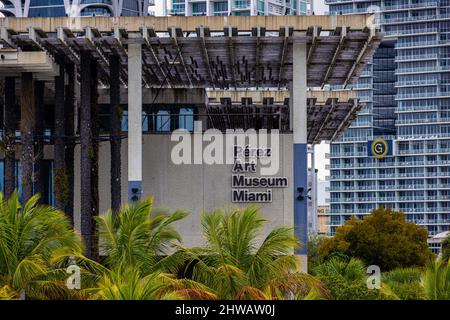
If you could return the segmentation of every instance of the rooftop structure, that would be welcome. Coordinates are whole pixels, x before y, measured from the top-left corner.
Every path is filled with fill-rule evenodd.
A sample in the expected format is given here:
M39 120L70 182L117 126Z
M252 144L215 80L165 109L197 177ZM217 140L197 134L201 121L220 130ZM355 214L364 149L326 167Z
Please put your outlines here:
M99 213L99 204L111 200L111 208L117 208L121 201L121 178L126 180L125 197L131 202L150 192L164 195L170 192L169 199L182 200L183 207L206 202L204 193L218 187L208 179L193 183L209 173L222 183L223 193L217 192L210 197L216 198L229 193L228 167L202 168L191 166L182 170L170 161L168 139L161 136L143 137L145 117L154 119L157 100L168 110L169 132L180 127L181 110L197 101L191 118L201 121L202 129L208 128L208 112L213 108L222 108L220 98L215 105L199 99L203 92L212 97L217 89L239 88L289 91L288 117L283 128L282 172L289 184L267 213L274 217L292 218L298 238L304 245L297 253L306 268L307 240L307 143L318 143L323 139L335 139L353 116L359 105L347 92L330 97L321 92L317 98L308 97L308 87L318 87L329 84L341 85L354 83L380 42L382 35L369 26L369 15L348 17L307 16L261 17L124 17L1 19L0 76L4 77L5 189L9 194L15 185L14 151L16 143L21 143L19 165L21 180L22 199L27 200L40 186L42 177L34 172L43 159L38 147L46 143L53 146L53 174L55 183L61 183L58 174L68 172L69 201L62 201L62 186L54 186L55 206L69 212L78 211L74 216L80 218L75 222L86 241L87 255L93 256L92 217ZM198 223L186 224L194 238L199 236ZM20 97L21 119L15 119L16 95ZM106 162L111 168L111 174L98 175L103 170ZM120 140L125 137L127 146L122 157ZM111 153L106 157L104 147L98 147L103 142L108 144ZM126 116L126 132L121 132L121 118ZM285 103L287 98L276 92L277 102ZM15 136L16 122L21 124L19 139ZM158 115L147 130L155 124L161 128ZM120 168L123 163L126 167L126 176L122 177ZM47 92L53 93L54 100L46 101ZM247 110L249 104L242 104L238 111ZM127 95L127 104L122 105L122 94ZM101 115L106 115L106 124L99 121ZM53 121L43 122L42 116L49 117ZM261 120L268 125L270 115ZM79 162L74 170L75 153ZM185 188L179 188L180 183L189 183ZM205 208L194 207L197 214ZM259 127L256 123L246 122L250 126ZM256 97L254 102L261 102L261 97ZM172 98L175 104L167 105ZM21 87L16 91L16 81ZM168 100L161 101L160 94ZM167 180L170 175L176 180Z

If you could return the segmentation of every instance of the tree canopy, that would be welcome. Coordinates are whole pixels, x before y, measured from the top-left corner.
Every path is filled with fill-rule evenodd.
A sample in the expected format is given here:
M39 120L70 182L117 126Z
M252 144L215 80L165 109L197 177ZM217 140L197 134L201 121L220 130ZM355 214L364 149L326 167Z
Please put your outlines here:
M387 271L395 268L406 267L423 266L430 261L432 254L427 245L427 231L423 228L407 221L403 213L393 211L390 209L380 208L375 210L369 215L362 220L353 217L342 226L337 228L335 236L324 241L319 250L322 257L337 252L361 259L368 265L378 265L382 271Z

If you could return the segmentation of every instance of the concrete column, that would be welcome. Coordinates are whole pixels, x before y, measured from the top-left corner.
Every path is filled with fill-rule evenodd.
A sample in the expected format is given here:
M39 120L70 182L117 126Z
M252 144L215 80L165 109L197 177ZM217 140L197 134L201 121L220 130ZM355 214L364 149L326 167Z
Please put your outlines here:
M121 207L121 135L120 100L120 80L119 76L120 70L120 60L118 55L110 55L109 59L110 63L110 147L110 155L111 157L110 162L111 166L110 170L111 178L111 210L116 211Z
M48 204L47 198L44 198L45 192L45 187L46 177L44 167L44 101L44 97L45 81L35 81L35 120L34 143L34 152L35 156L34 173L35 177L34 186L34 194L40 194L41 196L40 202Z
M317 175L315 163L315 146L314 143L311 147L311 176L312 180L311 187L311 196L312 206L311 223L311 227L310 234L316 236L318 232L317 215L317 194L318 196L317 187Z
M162 7L163 11L163 15L162 13L163 16L167 16L168 4L167 0L163 0L163 9Z
M65 133L66 137L65 142L66 147L65 150L65 159L68 189L67 192L67 198L64 211L73 225L74 197L74 169L75 141L74 137L75 133L75 104L74 106L75 98L75 67L73 63L67 63L65 67L68 80L66 84L65 93Z
M92 160L91 159L92 138L91 101L91 57L89 51L81 51L80 68L81 83L80 98L80 111L79 115L80 119L79 123L80 143L80 217L80 232L85 241L86 253L86 257L93 258L92 246L93 246L92 228L93 224L92 217L92 213L93 201L91 191Z
M257 11L256 8L256 2L257 4L256 0L250 0L250 15L252 16L256 16ZM265 13L266 15L268 14L266 13Z
M142 52L140 43L130 43L128 46L128 201L134 201L139 199L142 193Z
M55 77L55 89L54 112L54 167L53 171L55 187L55 207L60 210L64 210L66 201L67 183L65 168L65 112L65 79L64 56L57 56L56 60L59 66L59 75Z
M206 0L206 14L207 16L211 16L212 15L213 7L212 9L213 3L213 2L209 0Z
M91 175L91 181L90 186L92 201L91 213L92 219L91 233L92 237L92 247L91 252L92 258L98 260L99 256L99 250L98 246L99 242L99 238L97 224L95 219L99 214L99 140L99 130L100 130L98 117L99 111L98 98L98 94L97 90L98 86L98 74L97 61L92 57L91 64L90 92L91 106L91 125L92 143L90 149L90 156L92 168Z
M4 194L5 198L9 198L14 191L16 183L15 168L15 139L16 114L15 110L16 106L15 91L15 78L11 77L5 77L4 100L4 115L3 119L4 123L4 146L5 150L4 169Z
M296 253L299 258L301 271L307 272L307 247L308 235L307 228L308 224L307 213L308 206L307 191L308 187L307 182L308 169L307 154L307 70L306 62L307 54L306 44L300 43L293 43L293 80L291 93L292 105L292 113L291 113L293 129L293 161L294 171L293 175L294 179L294 222L296 235L302 246Z
M21 179L22 185L22 204L24 204L33 196L33 181L34 151L33 141L35 120L35 108L34 93L33 74L29 72L23 72L21 79L21 118L20 122L21 136L21 144L22 146L20 162L22 173Z

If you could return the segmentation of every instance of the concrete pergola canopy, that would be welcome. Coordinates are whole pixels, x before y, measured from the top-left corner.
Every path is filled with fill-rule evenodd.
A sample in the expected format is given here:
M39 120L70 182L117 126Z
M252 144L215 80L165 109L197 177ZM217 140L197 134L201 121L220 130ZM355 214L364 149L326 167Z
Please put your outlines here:
M60 54L79 66L79 54L83 50L90 51L100 66L100 83L107 86L109 81L109 54L118 54L121 59L121 82L127 84L127 44L137 42L142 43L143 59L143 84L148 87L197 88L286 88L292 80L292 45L296 42L308 45L307 70L307 86L320 87L327 84L336 85L347 85L355 82L381 41L382 35L373 28L368 27L371 15L352 16L310 16L228 17L121 17L117 18L99 17L71 18L1 18L1 42L4 48L15 48L22 51L45 51L52 56Z
M269 129L276 128L289 132L289 93L285 91L215 91L207 91L208 98L207 113L209 121L209 126L223 131L227 129L238 129L261 128ZM349 90L342 90L338 91L308 91L307 100L307 144L316 144L322 141L335 141L349 127L363 106L356 97L356 92Z

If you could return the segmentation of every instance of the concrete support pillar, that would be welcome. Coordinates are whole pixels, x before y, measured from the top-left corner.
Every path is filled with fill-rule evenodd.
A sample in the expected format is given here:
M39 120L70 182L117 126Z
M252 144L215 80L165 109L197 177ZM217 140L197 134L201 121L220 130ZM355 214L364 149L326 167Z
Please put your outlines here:
M213 3L209 0L206 0L206 16L211 16L212 14L213 9L212 7Z
M65 78L64 57L58 56L56 60L59 66L59 75L55 77L55 89L54 112L54 164L53 171L55 188L54 189L55 198L54 207L60 210L65 210L65 205L67 193L67 178L65 168L66 163L65 162Z
M80 230L81 234L84 239L86 248L86 256L92 259L92 228L93 224L92 217L92 211L93 203L91 191L91 185L92 163L90 154L92 145L91 116L91 57L89 51L81 51L81 71L80 110L79 116L80 118L79 124L80 142L80 210L81 217L80 222Z
M40 194L41 196L40 202L48 204L48 199L44 199L45 191L45 184L46 178L44 166L44 97L45 81L35 81L35 120L34 143L35 162L34 167L34 173L35 177L34 186L34 194Z
M92 217L92 226L91 230L92 240L92 245L91 254L93 259L98 260L99 256L98 246L99 242L97 223L95 219L99 214L99 140L100 129L98 115L99 115L98 94L97 90L98 86L97 74L98 72L96 60L91 60L91 75L90 84L91 88L90 92L91 104L91 121L92 143L90 150L90 155L92 167L90 189L91 187L92 203L91 213Z
M136 201L141 197L142 191L142 52L140 43L130 43L128 46L128 201Z
M67 198L65 206L65 213L66 213L73 225L74 199L74 168L75 162L74 158L75 152L75 104L74 106L75 98L75 67L73 63L67 63L65 67L67 76L67 81L65 91L65 132L66 138L65 142L66 146L65 151L65 159L67 179Z
M15 78L11 77L5 77L4 100L4 115L3 119L4 123L4 140L5 148L4 171L5 169L4 178L4 194L5 198L9 198L14 191L16 183L15 166L15 140L16 114L15 107L16 109L15 88Z
M311 194L312 210L310 218L311 218L311 227L310 234L315 236L319 233L318 232L317 202L317 198L318 194L317 189L317 181L318 183L317 176L317 172L315 164L315 145L311 145L311 180L312 178L311 185Z
M120 96L120 80L119 76L120 66L120 60L118 55L110 55L109 59L110 65L110 157L111 157L110 161L111 167L110 171L111 179L111 210L116 211L121 207L121 139Z
M22 185L22 204L24 204L33 196L33 182L34 178L33 174L34 158L34 149L33 142L35 119L35 108L34 93L33 74L29 72L23 72L21 78L21 118L20 122L21 136L21 156L20 161L22 173L21 179Z
M308 165L307 158L307 68L306 64L307 54L307 49L306 44L300 43L293 43L293 81L290 96L292 100L292 113L291 113L293 129L293 158L294 170L293 174L294 180L294 222L296 235L302 246L296 253L299 258L301 271L307 272L307 247L308 235L307 228L308 224L307 213L307 188Z

